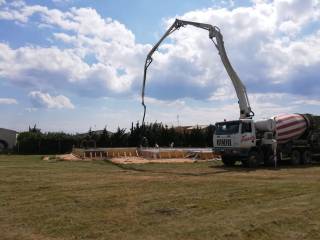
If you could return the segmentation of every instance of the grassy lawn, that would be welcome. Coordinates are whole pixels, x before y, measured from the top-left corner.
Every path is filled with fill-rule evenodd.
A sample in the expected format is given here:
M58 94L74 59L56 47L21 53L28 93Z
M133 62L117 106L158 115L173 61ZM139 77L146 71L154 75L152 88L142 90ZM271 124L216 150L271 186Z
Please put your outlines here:
M0 156L0 239L163 239L305 239L320 239L320 165L304 168L282 168L278 170L259 169L254 171L237 168L224 168L214 163L176 164L155 164L119 166L106 162L52 162L42 161L40 156Z

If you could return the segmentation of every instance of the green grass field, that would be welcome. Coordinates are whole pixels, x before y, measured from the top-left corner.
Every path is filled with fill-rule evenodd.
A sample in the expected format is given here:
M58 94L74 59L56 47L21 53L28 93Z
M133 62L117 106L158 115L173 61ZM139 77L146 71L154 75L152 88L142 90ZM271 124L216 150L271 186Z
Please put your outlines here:
M41 160L41 156L0 156L0 239L154 239L298 239L320 239L320 165L304 168L282 168L278 170L261 169L250 171L239 168L225 168L214 162L187 164L155 164L118 166L104 161L88 162L49 162Z

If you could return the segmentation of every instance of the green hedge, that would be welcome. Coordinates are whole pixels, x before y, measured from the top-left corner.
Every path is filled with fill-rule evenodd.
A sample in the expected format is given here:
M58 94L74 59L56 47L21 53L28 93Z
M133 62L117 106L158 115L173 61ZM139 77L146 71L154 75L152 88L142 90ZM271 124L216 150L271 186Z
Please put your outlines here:
M129 130L118 128L116 132L111 134L105 128L101 134L95 134L93 131L89 130L87 134L68 134L61 132L53 132L43 133L34 126L34 128L29 128L29 131L20 133L18 136L18 142L15 149L16 152L22 154L58 154L70 152L73 146L76 147L128 147L147 146L152 147L157 144L161 147L169 147L173 142L175 147L212 147L212 138L214 130L214 126L211 125L205 129L196 128L189 131L177 131L175 128L166 126L161 123L153 123L146 125L139 125L139 123L133 124Z

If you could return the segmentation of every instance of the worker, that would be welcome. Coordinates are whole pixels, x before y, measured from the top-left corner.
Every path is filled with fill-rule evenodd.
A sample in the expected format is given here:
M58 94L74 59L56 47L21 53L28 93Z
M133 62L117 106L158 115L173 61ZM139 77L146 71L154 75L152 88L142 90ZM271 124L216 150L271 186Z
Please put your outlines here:
M277 150L276 152L277 148L277 141L276 139L272 139L272 148L274 160L275 168L277 167Z

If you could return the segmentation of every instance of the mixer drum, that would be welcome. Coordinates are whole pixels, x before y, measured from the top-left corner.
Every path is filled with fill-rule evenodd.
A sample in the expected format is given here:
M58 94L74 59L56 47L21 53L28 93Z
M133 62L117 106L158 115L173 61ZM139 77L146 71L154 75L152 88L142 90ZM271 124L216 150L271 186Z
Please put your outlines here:
M276 138L279 144L280 143L285 143L289 141L297 139L302 136L305 132L307 128L307 124L306 120L302 115L296 114L286 114L284 115L274 116L275 124Z

